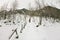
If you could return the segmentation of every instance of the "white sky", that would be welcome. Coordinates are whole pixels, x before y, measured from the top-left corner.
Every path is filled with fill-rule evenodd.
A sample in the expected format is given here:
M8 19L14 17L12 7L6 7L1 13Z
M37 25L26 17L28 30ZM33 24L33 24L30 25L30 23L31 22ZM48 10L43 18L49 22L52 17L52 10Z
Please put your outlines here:
M31 3L32 7L35 7L35 0L17 0L18 4L18 7L16 7L20 9L23 8L27 8L28 10L29 5L27 4ZM60 0L43 0L45 5L47 5L55 7L60 9ZM12 2L13 4L14 0L0 0L0 9L2 6L6 6L8 3L8 6L6 7L11 8L12 6ZM42 0L40 0L41 5L42 4Z

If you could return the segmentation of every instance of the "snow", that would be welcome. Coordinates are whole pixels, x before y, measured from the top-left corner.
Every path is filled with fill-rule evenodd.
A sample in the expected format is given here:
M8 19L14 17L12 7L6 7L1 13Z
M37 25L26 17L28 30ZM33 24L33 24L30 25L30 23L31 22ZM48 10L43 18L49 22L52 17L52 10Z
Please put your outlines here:
M50 19L46 20L47 19L43 18L42 23L42 25L39 25L39 27L36 27L36 24L37 26L39 22L39 17L34 17L36 16L32 17L27 15L26 14L26 18L25 20L25 15L22 15L16 14L15 21L14 19L15 23L16 24L10 23L7 25L3 22L6 20L0 20L0 25L3 27L0 27L0 40L56 40L60 40L60 23L56 22L52 23L53 22L51 18L51 21ZM19 37L18 39L14 38L17 36L15 32L14 35L10 38L12 39L9 39L9 37L12 33L13 31L12 30L16 29L17 27L17 30ZM20 31L22 27L21 26L25 24L26 22L26 26L25 27L22 31L22 33L20 33ZM31 22L29 24L29 18L31 17ZM19 21L20 21L20 22L19 23Z

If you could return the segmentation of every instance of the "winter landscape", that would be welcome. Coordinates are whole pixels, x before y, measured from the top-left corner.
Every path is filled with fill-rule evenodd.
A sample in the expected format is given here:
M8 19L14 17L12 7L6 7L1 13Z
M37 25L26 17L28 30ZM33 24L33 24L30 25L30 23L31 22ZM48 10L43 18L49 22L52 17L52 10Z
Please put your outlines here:
M43 7L40 3L40 0L34 0L35 4L36 4L36 8L33 8L31 5L31 3L29 3L28 7L29 5L28 9L24 8L20 9L16 9L17 5L18 5L17 0L14 0L13 4L12 5L12 9L11 7L8 11L7 8L7 6L8 4L5 5L5 3L0 9L0 40L60 40L60 9L58 7L54 6L51 6L54 4L49 5L45 5L44 2L44 0L42 0Z

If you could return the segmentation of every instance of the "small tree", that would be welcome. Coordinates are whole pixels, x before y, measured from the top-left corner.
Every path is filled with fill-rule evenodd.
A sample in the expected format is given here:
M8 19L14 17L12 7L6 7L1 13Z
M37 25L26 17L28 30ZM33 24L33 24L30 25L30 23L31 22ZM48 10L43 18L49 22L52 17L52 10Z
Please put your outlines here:
M43 3L43 6L45 6L43 0L42 1L42 3L41 5L39 0L36 0L35 2L37 7L36 8L37 11L38 9L37 14L39 14L40 18L40 22L39 23L41 26L42 22L42 18L44 11L44 9L42 9L42 5Z
M1 13L0 14L3 14L1 15L3 19L6 19L7 11L6 11L8 4L4 4L1 8Z
M30 9L29 16L30 14L29 22L31 22L31 17L35 15L32 14L34 14L34 10L31 5L31 3L29 3L29 11Z
M17 6L17 0L15 0L12 5L11 12L12 16L13 14L12 18L13 16L12 20L13 18L13 22L15 25L14 19L15 21L15 14L18 12L15 11Z
M36 10L38 10L38 12L37 12L40 16L40 20L39 24L41 25L42 19L42 10L39 9L41 9L41 5L39 0L37 0L35 1L37 6Z

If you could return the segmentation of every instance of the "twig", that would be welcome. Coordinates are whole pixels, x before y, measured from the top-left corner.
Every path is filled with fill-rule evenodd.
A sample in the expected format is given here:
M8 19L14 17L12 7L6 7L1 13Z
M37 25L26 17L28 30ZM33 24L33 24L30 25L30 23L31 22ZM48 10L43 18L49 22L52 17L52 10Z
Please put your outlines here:
M9 38L10 40L11 38L16 31L16 35L17 33L17 27L14 31L13 29L13 32Z

